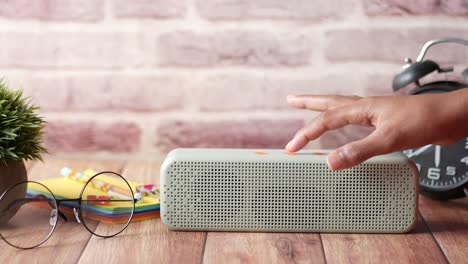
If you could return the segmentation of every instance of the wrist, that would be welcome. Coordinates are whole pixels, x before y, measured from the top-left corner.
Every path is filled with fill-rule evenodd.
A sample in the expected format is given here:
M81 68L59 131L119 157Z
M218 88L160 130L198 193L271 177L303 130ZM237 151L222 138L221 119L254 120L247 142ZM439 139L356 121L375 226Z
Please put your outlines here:
M463 89L447 93L446 93L442 100L444 100L442 112L441 120L443 125L442 129L446 131L450 138L457 140L464 137L468 137L468 89Z

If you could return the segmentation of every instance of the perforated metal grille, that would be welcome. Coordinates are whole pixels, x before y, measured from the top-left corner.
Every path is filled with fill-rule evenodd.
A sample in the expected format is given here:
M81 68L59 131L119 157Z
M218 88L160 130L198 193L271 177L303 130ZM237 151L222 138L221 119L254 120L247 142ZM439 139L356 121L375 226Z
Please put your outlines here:
M415 220L416 192L415 177L408 165L398 164L363 164L350 170L335 172L329 170L326 164L294 163L218 162L180 162L174 162L168 167L165 184L162 188L162 219L174 229L188 230L301 231L356 232L401 232L408 228Z

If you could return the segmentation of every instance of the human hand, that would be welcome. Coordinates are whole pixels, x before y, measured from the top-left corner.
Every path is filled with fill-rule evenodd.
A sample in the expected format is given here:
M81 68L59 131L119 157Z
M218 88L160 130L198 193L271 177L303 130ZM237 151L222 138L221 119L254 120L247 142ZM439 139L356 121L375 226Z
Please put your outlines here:
M334 170L345 169L357 165L374 156L385 154L430 144L446 145L455 142L468 134L468 89L441 94L432 94L405 96L364 97L352 96L328 96L314 95L292 96L287 97L288 104L293 107L322 112L319 116L310 124L296 133L292 140L287 144L286 149L291 152L296 152L305 146L308 142L316 139L327 131L343 127L351 124L367 126L374 126L375 130L365 138L345 145L330 153L327 160L329 167Z

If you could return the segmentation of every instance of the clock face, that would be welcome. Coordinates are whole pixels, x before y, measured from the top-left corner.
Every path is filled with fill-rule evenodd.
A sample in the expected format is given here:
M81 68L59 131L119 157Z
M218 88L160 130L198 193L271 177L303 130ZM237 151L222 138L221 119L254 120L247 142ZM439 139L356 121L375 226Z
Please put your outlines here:
M419 148L403 151L409 158L415 162L420 174L420 185L430 190L441 191L453 189L462 185L468 182L468 138L466 138L454 144L446 146L432 145L427 145Z

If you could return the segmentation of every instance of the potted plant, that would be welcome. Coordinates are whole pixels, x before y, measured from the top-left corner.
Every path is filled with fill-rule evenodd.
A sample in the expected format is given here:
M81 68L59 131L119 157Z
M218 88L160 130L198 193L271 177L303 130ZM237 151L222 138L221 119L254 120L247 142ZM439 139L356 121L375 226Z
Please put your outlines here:
M0 196L10 187L19 182L27 180L27 174L24 163L25 160L41 160L41 153L46 151L41 142L45 121L36 112L37 108L30 103L28 98L24 98L21 90L10 90L2 79L0 81ZM24 197L26 190L18 191L18 197ZM3 216L1 221L8 220L9 217ZM2 204L0 202L0 209Z

